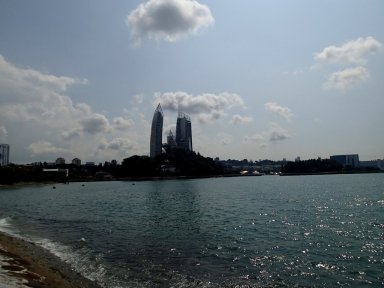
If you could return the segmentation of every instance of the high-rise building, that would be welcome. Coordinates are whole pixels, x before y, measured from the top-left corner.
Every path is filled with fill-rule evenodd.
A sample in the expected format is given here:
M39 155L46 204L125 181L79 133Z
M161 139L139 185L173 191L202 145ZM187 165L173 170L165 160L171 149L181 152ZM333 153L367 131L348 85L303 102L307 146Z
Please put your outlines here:
M162 144L163 122L163 114L162 109L160 104L159 104L156 109L153 116L151 129L150 146L150 157L153 158L161 154L162 152Z
M176 140L177 148L187 151L191 151L193 150L192 143L192 135L191 120L189 116L181 112L179 112L177 120L176 131Z
M10 146L7 144L0 144L0 166L5 166L9 164L9 156Z

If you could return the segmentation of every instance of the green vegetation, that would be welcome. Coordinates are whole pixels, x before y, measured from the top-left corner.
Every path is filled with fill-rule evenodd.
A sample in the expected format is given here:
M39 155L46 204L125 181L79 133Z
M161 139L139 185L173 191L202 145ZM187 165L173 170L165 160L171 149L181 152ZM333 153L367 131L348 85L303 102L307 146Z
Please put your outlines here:
M221 166L215 163L213 159L208 157L204 157L194 152L186 152L182 150L175 149L170 152L160 155L153 159L146 156L134 156L124 159L121 167L120 176L127 177L160 177L183 176L209 176L221 174L223 170Z
M341 164L336 161L328 159L322 159L312 159L303 161L289 162L285 164L282 168L282 173L287 174L305 174L328 173L340 173L343 168Z
M185 152L181 150L174 150L171 152L163 154L153 159L147 156L141 156L135 155L123 160L121 165L107 163L96 165L87 165L77 166L72 164L50 165L46 163L39 163L35 165L16 165L12 164L5 167L0 167L0 185L6 185L23 182L56 182L79 181L104 180L135 178L168 177L177 177L181 176L196 177L204 177L216 175L223 173L223 168L211 158L202 156L193 152Z

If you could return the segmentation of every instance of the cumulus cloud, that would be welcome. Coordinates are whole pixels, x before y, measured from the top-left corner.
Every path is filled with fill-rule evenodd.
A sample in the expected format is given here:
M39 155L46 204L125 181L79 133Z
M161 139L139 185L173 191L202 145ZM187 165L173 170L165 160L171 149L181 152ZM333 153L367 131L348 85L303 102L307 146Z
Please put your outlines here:
M150 130L140 122L136 125L133 120L128 120L128 117L116 117L111 121L103 114L95 113L89 105L84 103L73 103L71 98L66 93L69 87L78 84L86 84L88 81L65 76L59 76L43 73L37 70L21 68L7 61L0 54L0 139L4 138L8 131L13 131L6 137L8 142L12 143L13 161L19 162L36 161L51 161L59 156L74 157L72 156L87 158L93 161L97 159L102 160L108 157L114 158L125 155L117 150L112 150L117 146L110 139L117 139L121 131L133 126L139 126L140 131ZM97 154L100 141L107 136L107 144L111 149L105 150L106 154ZM136 134L135 129L130 129L130 135L141 141L147 137L146 133ZM145 153L146 148L135 144L136 153ZM15 129L22 127L21 133L14 133Z
M201 123L207 123L220 118L221 116L225 114L225 111L234 107L244 107L244 101L239 95L231 93L225 92L218 94L205 93L200 95L192 95L185 92L179 91L180 92L155 93L155 103L160 103L164 110L181 111L191 114L198 115L198 118Z
M130 139L124 138L115 138L108 142L104 143L104 145L99 147L103 149L120 150L129 150L133 148L134 146L134 145Z
M107 118L103 115L101 114L93 113L86 118L80 121L80 125L81 124L84 131L91 134L106 132L109 130L109 122Z
M321 62L341 64L345 65L348 64L353 64L364 65L368 62L368 57L376 52L381 48L382 44L377 40L370 36L365 38L359 38L355 40L349 41L341 46L336 46L332 45L325 48L321 52L315 53L314 57L316 61Z
M48 141L40 141L32 143L26 148L29 150L34 154L41 155L53 155L56 157L63 154L68 153L67 149L57 147L50 142Z
M127 16L126 23L130 28L133 36L137 39L145 38L173 42L189 34L197 32L203 28L210 26L214 23L214 19L208 6L201 4L195 0L150 0L145 3L141 4Z
M283 117L288 121L292 121L291 120L293 116L293 113L292 113L290 108L278 105L276 102L268 102L264 104L265 109L270 112L275 113Z
M261 147L265 147L267 144L267 142L271 142L282 141L287 139L291 137L291 136L287 130L274 123L271 123L269 129L261 133L250 136L245 136L244 139L245 142L253 142L258 143Z
M232 116L231 123L236 125L240 124L244 124L249 123L253 121L253 118L248 116L243 116L236 114Z
M28 68L19 68L12 64L6 61L4 57L0 54L0 78L7 79L12 79L19 84L28 83L39 83L42 85L48 86L50 89L64 91L68 88L66 87L76 84L87 84L89 80L85 79L78 79L69 77L61 76L57 76L50 74L42 73L38 71ZM26 89L25 85L22 86Z
M323 84L323 88L328 89L335 89L345 91L366 81L370 77L368 70L364 66L367 64L369 56L374 54L380 50L382 46L381 42L370 36L365 38L359 38L348 42L340 46L336 46L332 45L323 49L320 53L315 53L314 58L317 63L311 68L316 68L323 64L336 64L343 69L332 73L327 77L327 81Z
M134 124L133 120L129 119L126 119L122 117L115 117L112 122L114 128L118 130L126 130L132 127Z
M269 141L281 141L287 139L291 137L287 130L283 128L276 125L274 125L268 130L266 134L268 138Z
M323 86L326 89L336 89L340 90L345 91L367 80L370 76L366 68L359 66L360 67L351 68L340 71L335 72L331 74Z
M75 138L78 137L82 136L82 129L80 128L76 128L65 131L64 131L61 133L63 140L70 140Z

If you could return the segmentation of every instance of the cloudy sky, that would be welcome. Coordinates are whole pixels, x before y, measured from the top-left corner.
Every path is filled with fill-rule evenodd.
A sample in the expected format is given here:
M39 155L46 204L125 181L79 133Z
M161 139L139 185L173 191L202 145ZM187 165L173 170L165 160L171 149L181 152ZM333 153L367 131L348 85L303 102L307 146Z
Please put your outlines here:
M236 159L294 159L297 155L304 159L357 152L363 160L384 158L384 16L384 0L335 0L314 1L300 0L282 1L272 0L216 1L194 0L104 1L94 0L44 1L40 0L30 1L0 1L0 142L11 145L11 162L26 163L38 161L53 161L60 156L68 161L77 156L83 161L103 162L135 155L149 155L150 123L157 104L161 103L164 113L164 134L175 127L178 108L191 116L194 150L205 156Z

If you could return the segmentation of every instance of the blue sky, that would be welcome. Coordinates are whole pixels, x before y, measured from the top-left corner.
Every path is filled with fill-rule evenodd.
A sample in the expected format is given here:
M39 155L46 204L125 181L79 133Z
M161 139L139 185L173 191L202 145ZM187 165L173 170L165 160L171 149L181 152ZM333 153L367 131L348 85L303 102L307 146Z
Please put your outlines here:
M336 154L358 153L363 160L384 158L383 108L384 104L384 16L384 2L380 0L312 1L204 1L182 0L118 1L15 1L0 1L0 142L11 144L11 161L17 163L54 160L62 156L68 161L75 157L88 161L99 162L122 159L136 154L148 155L152 115L158 103L162 105L165 117L164 134L175 127L178 108L191 116L194 150L205 156L236 159L283 159L326 157Z

